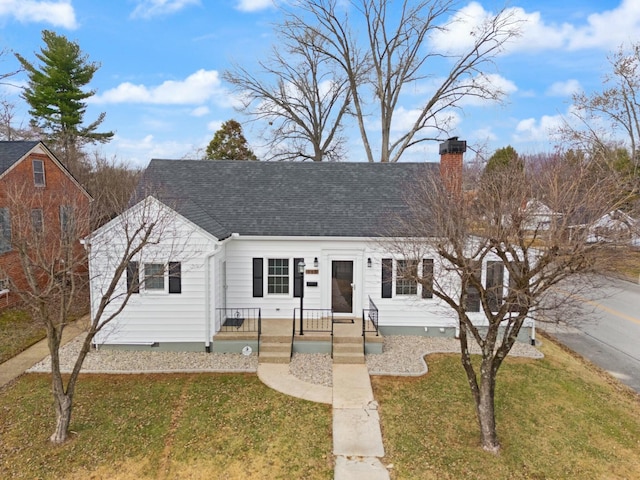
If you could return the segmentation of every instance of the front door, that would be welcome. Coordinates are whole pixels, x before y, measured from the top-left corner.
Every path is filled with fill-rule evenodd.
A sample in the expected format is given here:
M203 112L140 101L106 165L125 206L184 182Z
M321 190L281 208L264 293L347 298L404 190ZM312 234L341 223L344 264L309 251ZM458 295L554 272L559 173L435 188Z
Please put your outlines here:
M353 313L353 261L333 260L332 263L332 308L335 313Z

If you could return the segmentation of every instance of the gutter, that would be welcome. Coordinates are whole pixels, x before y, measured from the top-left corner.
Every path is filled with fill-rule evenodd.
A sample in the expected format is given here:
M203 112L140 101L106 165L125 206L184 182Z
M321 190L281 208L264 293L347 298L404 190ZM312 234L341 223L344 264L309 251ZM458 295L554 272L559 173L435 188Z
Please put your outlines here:
M210 286L211 282L210 267L211 259L222 252L222 246L232 239L237 239L240 235L237 233L232 233L231 236L227 237L214 246L214 250L205 256L205 336L205 349L208 354L211 350L211 313L210 309L211 301L211 291Z

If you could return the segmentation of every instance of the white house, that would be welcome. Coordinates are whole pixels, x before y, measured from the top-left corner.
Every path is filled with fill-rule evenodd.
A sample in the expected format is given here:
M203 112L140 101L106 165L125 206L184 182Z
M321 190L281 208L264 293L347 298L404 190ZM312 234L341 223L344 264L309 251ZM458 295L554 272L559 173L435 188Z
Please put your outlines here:
M601 242L620 243L630 244L634 246L640 246L640 226L636 220L621 210L615 210L604 215L591 225L587 232L587 243Z
M453 312L419 284L399 278L397 271L411 261L420 272L443 276L436 258L428 253L421 258L394 258L385 247L385 221L408 212L403 197L412 180L424 175L441 175L438 163L398 163L392 164L151 160L137 193L145 199L91 235L90 270L93 314L103 286L99 278L108 278L113 259L122 253L129 218L162 211L169 231L159 235L158 244L143 249L120 280L119 292L134 291L129 302L115 320L95 337L95 345L188 350L216 349L217 336L225 325L246 325L257 318L263 323L278 319L291 319L303 299L305 312L330 312L336 320L370 318L374 311L380 332L384 334L456 335L457 320ZM452 163L461 171L463 143L451 138L442 150L445 167ZM486 267L482 276L487 281L502 282L507 290L508 280L505 269L487 276ZM528 340L533 326L529 321L522 332L521 340ZM116 298L109 307L112 312L120 306ZM478 311L476 320L481 323L484 316Z

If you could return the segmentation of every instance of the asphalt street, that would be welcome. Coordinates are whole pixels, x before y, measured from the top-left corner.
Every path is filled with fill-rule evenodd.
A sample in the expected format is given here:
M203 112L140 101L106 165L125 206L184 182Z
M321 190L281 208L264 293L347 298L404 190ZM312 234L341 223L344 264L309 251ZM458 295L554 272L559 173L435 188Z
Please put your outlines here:
M592 299L583 298L586 313L559 325L539 325L539 328L547 331L567 346L635 390L640 393L640 285L620 280L613 280L610 286L604 287L601 291L595 292Z

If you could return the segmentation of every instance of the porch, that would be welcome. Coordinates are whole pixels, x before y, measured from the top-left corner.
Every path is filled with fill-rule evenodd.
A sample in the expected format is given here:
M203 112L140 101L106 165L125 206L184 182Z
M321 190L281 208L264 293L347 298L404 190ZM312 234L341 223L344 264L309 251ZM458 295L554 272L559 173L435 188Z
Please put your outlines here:
M331 355L334 363L364 363L364 353L382 353L383 336L378 332L378 314L377 310L371 301L368 309L363 309L361 317L335 318L332 309L304 309L301 316L301 309L294 309L292 318L262 319L260 308L236 308L218 309L216 321L217 332L213 337L211 352L257 352L261 363L289 363L292 353L322 353Z

